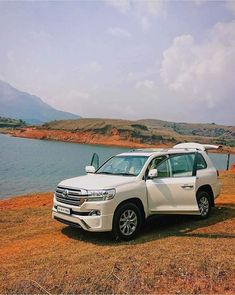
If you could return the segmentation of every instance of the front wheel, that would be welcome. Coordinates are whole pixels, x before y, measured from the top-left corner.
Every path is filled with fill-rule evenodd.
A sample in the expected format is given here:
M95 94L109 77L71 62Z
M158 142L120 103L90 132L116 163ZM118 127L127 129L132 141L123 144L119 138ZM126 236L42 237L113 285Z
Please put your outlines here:
M197 200L200 213L200 217L201 219L205 219L209 216L211 209L210 195L206 192L202 191L199 191L197 194Z
M140 228L142 223L142 219L140 210L138 206L132 203L127 203L120 206L115 213L113 223L113 232L114 236L118 241L118 239L129 240L135 238Z

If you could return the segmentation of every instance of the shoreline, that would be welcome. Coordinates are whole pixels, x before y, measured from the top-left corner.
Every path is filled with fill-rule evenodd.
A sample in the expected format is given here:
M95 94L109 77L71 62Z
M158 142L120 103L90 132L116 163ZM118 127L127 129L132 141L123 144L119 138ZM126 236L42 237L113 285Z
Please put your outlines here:
M103 134L93 133L88 131L86 132L75 132L63 130L39 129L32 127L22 128L24 129L10 130L0 130L0 134L5 134L14 137L33 139L53 141L57 141L75 143L82 144L97 145L110 147L131 148L170 148L177 143L172 143L168 142L162 143L144 143L140 142L140 140L129 137L128 139L123 139L119 134L115 134L108 136ZM213 150L209 153L229 154L235 154L235 147L223 146L222 150Z
M54 191L36 191L38 192L33 191L33 192L24 193L19 195L12 195L1 198L0 197L0 202L5 201L11 200L14 199L25 198L25 197L27 198L31 196L37 196L39 197L45 195L53 195L54 193ZM235 169L232 169L228 170L219 170L219 178L221 179L225 178L229 176L233 178L234 176L235 178ZM235 192L231 194L234 195L234 200L235 198ZM227 194L230 194L230 192L227 192Z

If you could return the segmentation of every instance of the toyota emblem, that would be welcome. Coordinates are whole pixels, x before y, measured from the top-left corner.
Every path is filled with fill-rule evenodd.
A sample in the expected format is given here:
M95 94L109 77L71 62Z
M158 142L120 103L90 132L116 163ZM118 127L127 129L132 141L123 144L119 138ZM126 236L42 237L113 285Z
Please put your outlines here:
M69 191L67 189L63 191L63 195L65 198L68 197L69 193Z

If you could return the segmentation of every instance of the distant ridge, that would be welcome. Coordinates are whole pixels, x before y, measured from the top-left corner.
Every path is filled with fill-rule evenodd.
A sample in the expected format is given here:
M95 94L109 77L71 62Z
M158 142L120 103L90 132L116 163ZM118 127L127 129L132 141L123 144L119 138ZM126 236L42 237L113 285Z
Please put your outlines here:
M19 90L13 87L9 84L5 82L0 80L0 116L5 117L20 119L32 124L38 124L53 120L74 119L79 119L81 116L66 112L60 111L52 107L46 103L40 98L36 96Z
M152 144L167 143L172 145L174 143L186 141L194 141L204 143L209 143L232 146L235 146L235 126L230 126L218 125L214 123L179 123L153 119L148 119L133 121L129 120L113 119L89 118L85 118L77 120L64 120L45 123L42 127L48 130L59 130L68 131L73 133L89 133L91 136L96 135L111 137L120 136L120 140L133 140L141 143Z

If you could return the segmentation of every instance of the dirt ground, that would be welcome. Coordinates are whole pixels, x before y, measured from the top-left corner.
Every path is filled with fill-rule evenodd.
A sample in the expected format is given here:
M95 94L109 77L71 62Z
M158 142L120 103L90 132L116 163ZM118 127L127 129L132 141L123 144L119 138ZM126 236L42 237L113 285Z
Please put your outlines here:
M216 201L216 206L212 211L210 218L203 221L191 216L160 216L149 219L136 240L129 242L115 242L108 233L90 233L63 225L51 219L52 193L36 194L18 197L0 201L0 224L1 228L0 243L0 255L1 259L0 276L0 293L6 294L13 293L41 293L46 294L65 293L104 293L141 294L145 293L166 294L235 294L235 172L221 172L222 194Z

